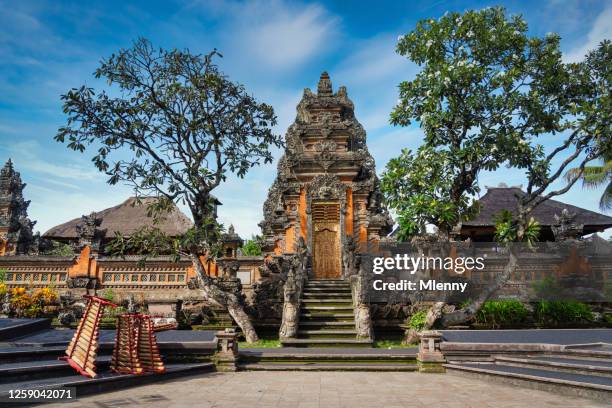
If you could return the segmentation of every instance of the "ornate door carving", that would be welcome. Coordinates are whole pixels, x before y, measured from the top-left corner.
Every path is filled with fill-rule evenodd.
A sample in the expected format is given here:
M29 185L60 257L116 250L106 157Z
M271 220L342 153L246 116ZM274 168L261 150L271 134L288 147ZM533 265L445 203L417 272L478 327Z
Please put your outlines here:
M321 202L312 204L313 258L313 274L315 279L335 279L340 278L341 274L340 228L340 214L338 202Z

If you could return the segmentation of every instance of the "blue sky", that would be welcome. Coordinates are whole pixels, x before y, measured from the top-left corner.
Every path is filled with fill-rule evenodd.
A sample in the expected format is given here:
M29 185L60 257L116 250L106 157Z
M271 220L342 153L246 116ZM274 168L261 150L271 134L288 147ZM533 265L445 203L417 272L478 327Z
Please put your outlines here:
M389 114L397 98L397 83L413 77L416 66L393 52L397 37L410 31L420 18L436 18L448 11L459 11L502 4L512 13L524 14L533 35L559 32L566 61L578 60L601 40L612 37L612 1L561 0L486 2L464 1L376 1L292 2L276 0L232 1L46 1L0 1L0 161L11 157L27 185L24 196L31 201L30 217L38 222L37 229L43 232L55 225L94 210L100 210L119 203L132 194L128 187L106 185L105 176L96 171L86 155L78 154L51 140L64 119L59 96L70 88L85 84L96 87L103 85L91 77L100 59L129 44L139 36L144 36L158 46L184 48L203 53L217 47L224 56L219 65L232 79L242 83L261 100L273 105L279 118L277 132L283 134L295 116L295 107L305 87L314 87L321 71L329 71L335 88L345 84L356 107L356 114L368 133L368 143L380 173L389 158L396 156L402 147L417 148L423 136L418 128L396 128L388 125ZM245 237L260 231L256 224L262 219L262 205L276 170L275 164L254 169L244 180L233 179L214 192L224 204L220 209L221 222L234 224L238 233ZM560 200L596 211L600 191L586 191L576 187ZM504 169L495 173L481 175L481 186L505 182L511 186L523 183L522 173Z

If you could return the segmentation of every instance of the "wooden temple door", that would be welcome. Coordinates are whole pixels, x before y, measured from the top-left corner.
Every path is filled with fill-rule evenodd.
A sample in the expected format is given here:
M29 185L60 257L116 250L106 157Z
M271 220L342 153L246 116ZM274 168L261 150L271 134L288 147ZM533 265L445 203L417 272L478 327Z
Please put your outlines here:
M341 277L340 221L340 210L338 202L319 202L312 204L313 257L313 271L314 279L337 279Z

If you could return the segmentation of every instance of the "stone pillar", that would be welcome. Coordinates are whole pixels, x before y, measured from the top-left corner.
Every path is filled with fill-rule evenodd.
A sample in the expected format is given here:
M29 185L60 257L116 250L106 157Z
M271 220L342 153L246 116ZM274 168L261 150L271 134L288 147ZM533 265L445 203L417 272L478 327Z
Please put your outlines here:
M238 351L238 335L234 328L228 328L223 331L216 331L217 345L217 350L213 358L217 371L224 372L233 372L237 371L237 362L239 358Z
M417 360L420 372L431 373L442 373L446 371L443 365L446 361L440 349L440 345L442 337L442 333L435 331L424 331L419 334L420 340L419 351L417 355Z

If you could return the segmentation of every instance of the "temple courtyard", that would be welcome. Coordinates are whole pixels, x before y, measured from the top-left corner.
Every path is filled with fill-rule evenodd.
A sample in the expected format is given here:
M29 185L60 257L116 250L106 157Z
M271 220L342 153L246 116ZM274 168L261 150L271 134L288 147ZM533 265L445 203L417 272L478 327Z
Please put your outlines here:
M520 388L455 375L381 372L239 372L235 373L212 373L81 398L68 406L99 408L112 408L142 406L171 408L176 407L222 408L253 407L321 408L344 407L350 408L367 407L393 408L408 407L555 407L605 407L610 405L588 399L560 395L550 392ZM66 407L66 403L45 405L45 407Z

